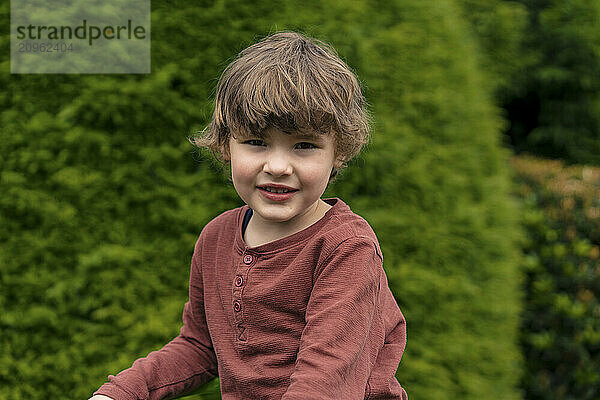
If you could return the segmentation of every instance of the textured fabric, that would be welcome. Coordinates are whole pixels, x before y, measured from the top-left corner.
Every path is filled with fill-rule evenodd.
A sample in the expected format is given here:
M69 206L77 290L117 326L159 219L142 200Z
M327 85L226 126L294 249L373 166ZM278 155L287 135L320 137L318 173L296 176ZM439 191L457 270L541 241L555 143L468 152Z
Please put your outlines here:
M178 337L161 349L135 362L132 367L113 377L96 392L116 399L155 399L178 396L219 375L223 399L407 399L406 394L394 376L406 344L405 320L389 288L382 264L383 258L376 236L366 221L357 215L339 198L324 200L333 207L318 221L301 232L250 249L243 240L242 224L248 205L225 212L205 226L196 244L191 267L189 299L184 308L183 326Z

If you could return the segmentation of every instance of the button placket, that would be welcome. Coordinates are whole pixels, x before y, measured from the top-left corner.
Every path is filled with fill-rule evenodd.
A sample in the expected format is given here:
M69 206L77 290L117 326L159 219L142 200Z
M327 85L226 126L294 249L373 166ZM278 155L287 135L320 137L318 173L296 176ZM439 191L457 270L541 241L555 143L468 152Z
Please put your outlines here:
M238 341L245 342L247 341L246 328L245 326L243 306L243 293L248 281L248 274L250 269L258 259L255 255L246 253L242 255L232 282L232 310L234 322L237 329L236 336Z

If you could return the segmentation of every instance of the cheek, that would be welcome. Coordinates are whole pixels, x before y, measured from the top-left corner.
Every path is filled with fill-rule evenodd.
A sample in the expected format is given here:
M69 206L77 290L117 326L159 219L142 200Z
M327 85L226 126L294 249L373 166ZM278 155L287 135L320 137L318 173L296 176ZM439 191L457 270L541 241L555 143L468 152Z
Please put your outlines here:
M303 175L301 179L307 184L309 184L317 190L324 190L327 185L331 171L332 166L325 166L321 164L312 166L307 166L303 170Z
M231 161L231 166L232 178L235 184L236 181L241 184L254 179L256 175L255 167L249 159L245 158L236 158L234 157Z

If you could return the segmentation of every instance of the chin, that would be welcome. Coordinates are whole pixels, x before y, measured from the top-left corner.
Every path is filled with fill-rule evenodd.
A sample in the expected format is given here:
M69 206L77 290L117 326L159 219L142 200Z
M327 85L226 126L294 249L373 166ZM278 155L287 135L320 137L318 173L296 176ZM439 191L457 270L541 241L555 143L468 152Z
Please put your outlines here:
M263 213L259 213L263 219L268 221L275 222L279 222L281 223L286 222L292 219L296 215L291 215L286 213L282 214L283 213L275 213L265 212Z

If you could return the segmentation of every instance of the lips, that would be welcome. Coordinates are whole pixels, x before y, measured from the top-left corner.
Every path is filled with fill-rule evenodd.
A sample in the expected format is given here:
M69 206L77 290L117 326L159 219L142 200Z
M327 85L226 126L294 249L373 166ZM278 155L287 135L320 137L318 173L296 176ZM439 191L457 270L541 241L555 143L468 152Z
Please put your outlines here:
M288 186L275 184L267 184L263 185L257 186L260 194L267 199L274 201L284 201L290 199L299 190Z

